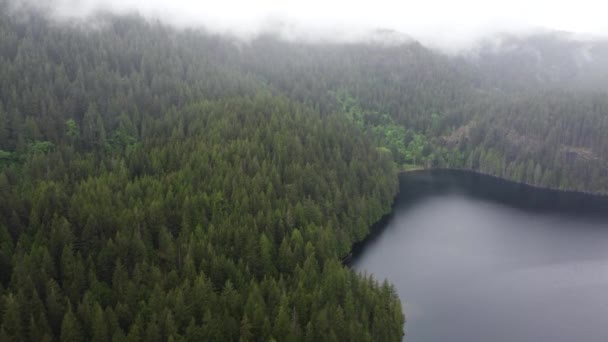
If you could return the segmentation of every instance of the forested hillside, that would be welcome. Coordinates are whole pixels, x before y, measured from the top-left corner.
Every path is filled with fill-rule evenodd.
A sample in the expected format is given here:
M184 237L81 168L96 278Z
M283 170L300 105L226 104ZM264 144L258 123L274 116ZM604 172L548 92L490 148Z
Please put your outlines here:
M429 50L416 43L393 46L361 44L303 44L282 42L270 37L262 37L252 44L245 61L251 69L294 98L322 110L338 110L346 113L375 138L377 143L391 150L396 161L405 168L411 166L467 168L531 184L554 188L608 193L608 92L608 41L573 42L558 34L516 39L512 38L490 47L483 45L467 55L449 56Z
M131 341L179 340L244 341L399 341L403 334L403 310L391 284L352 272L341 264L354 242L364 239L371 225L388 212L397 188L397 170L416 166L469 168L536 185L608 193L608 101L604 42L565 45L559 36L509 41L506 45L483 47L473 56L448 56L414 43L306 43L284 41L269 33L250 41L193 30L179 30L135 16L100 15L86 22L55 21L36 11L10 11L7 1L0 5L0 340ZM563 60L554 50L565 49L585 58ZM538 62L552 50L550 63Z
M336 114L324 114L269 90L264 83L237 69L221 67L236 49L229 43L169 29L134 18L111 19L98 29L56 26L37 16L20 22L3 16L1 36L2 142L4 166L0 175L0 312L0 341L151 341L174 340L242 341L399 340L403 333L403 315L393 287L346 269L340 262L354 242L366 236L369 226L389 210L396 187L395 171L390 155L377 150L353 123Z

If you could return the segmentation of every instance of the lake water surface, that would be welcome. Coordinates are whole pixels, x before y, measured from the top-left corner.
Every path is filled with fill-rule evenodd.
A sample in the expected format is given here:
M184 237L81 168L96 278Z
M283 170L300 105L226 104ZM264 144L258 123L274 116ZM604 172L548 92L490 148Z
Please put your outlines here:
M436 170L405 173L401 175L401 190L393 212L369 239L355 248L351 266L357 270L374 274L377 279L388 278L396 287L406 313L405 340L416 342L451 341L463 342L564 341L608 341L608 200L602 197L537 189L487 176L461 171Z

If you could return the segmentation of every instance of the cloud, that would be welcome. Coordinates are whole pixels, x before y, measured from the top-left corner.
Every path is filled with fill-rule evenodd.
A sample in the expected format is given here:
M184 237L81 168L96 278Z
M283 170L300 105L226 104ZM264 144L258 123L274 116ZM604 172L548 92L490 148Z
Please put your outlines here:
M605 19L608 6L597 0L564 1L560 0L512 0L508 1L478 0L418 0L414 1L374 0L315 0L301 1L279 0L226 0L216 1L178 0L41 0L51 4L53 14L63 18L82 17L101 10L119 13L138 12L147 17L152 17L180 27L204 27L213 31L248 36L256 35L277 23L282 23L283 27L310 38L337 39L356 36L364 32L376 29L392 29L409 35L427 45L452 49L468 45L482 37L500 32L521 33L541 28L597 35L608 35L608 23Z

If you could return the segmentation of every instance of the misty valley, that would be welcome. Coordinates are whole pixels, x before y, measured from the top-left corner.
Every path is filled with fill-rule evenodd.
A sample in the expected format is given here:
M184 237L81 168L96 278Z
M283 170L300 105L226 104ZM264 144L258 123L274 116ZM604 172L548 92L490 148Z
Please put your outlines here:
M279 20L243 35L221 25L244 25L264 4L243 4L220 15L221 4L204 6L188 0L138 2L129 0L46 1L0 0L0 341L287 341L604 341L608 259L608 39L557 29L489 32L457 51L388 27L354 32L334 18L329 25L343 36L319 29L299 31L298 24ZM443 36L455 45L458 37L449 31ZM317 12L330 17L331 5Z

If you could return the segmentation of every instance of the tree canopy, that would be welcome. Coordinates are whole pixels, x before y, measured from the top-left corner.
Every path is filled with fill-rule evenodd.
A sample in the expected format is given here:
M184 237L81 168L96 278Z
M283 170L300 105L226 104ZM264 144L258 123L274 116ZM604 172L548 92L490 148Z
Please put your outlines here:
M246 43L200 31L175 29L134 16L98 15L93 25L54 22L38 12L12 16L5 1L0 3L0 340L31 341L272 341L399 341L403 335L404 314L393 286L349 269L342 264L354 243L367 237L370 226L389 211L397 189L397 170L414 166L467 168L537 185L606 193L608 144L605 88L589 86L603 81L586 68L575 77L547 72L546 67L526 64L526 72L497 77L506 62L495 55L478 60L442 55L415 43L393 46L369 43L339 44L288 42L266 34Z

